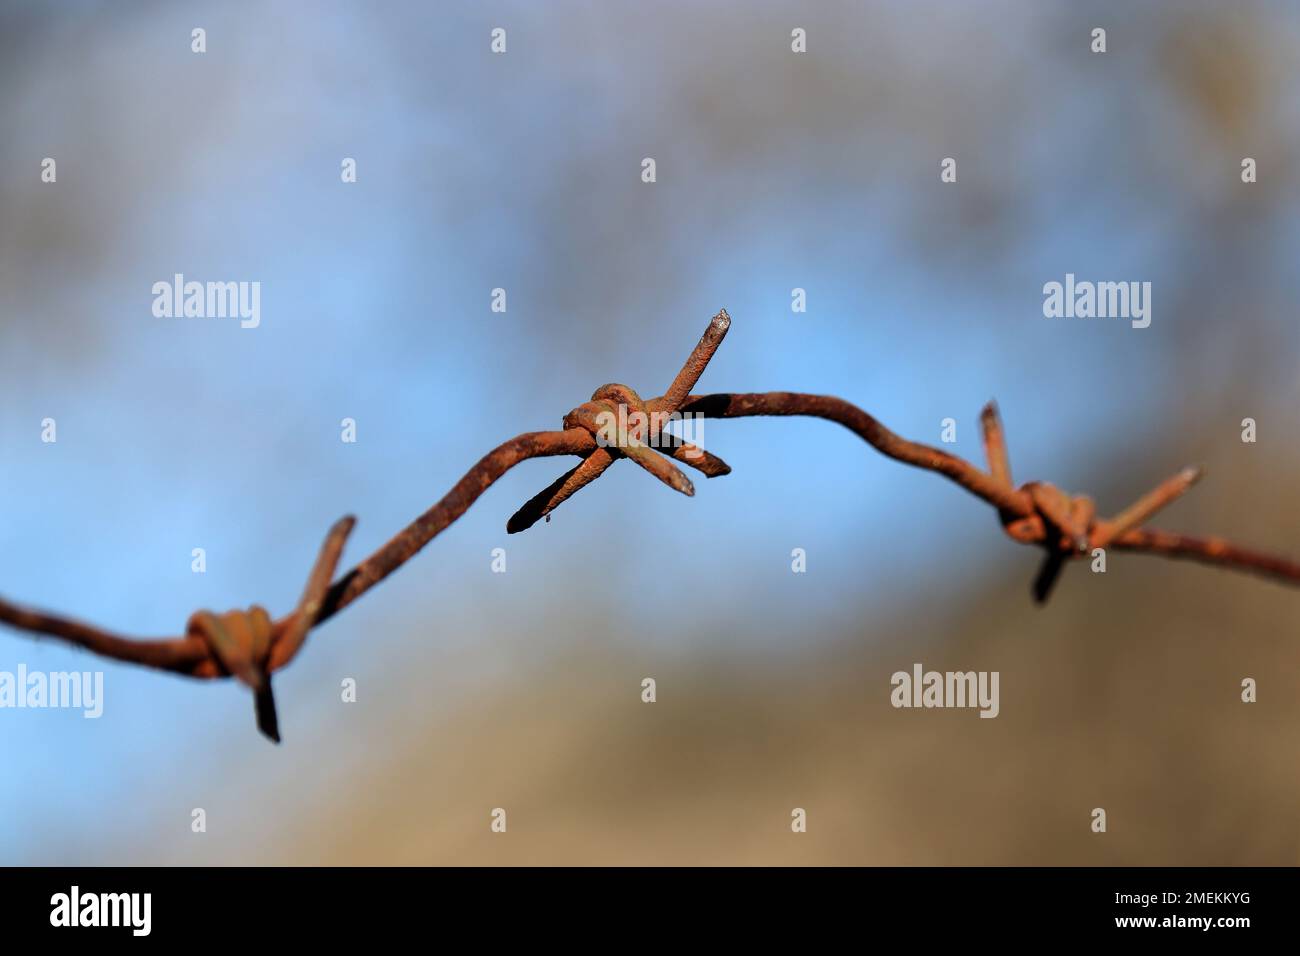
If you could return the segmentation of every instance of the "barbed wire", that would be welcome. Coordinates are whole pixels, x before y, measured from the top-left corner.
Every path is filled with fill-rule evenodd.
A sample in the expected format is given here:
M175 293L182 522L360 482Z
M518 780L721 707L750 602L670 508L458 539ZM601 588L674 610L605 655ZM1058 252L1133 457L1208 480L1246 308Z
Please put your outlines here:
M519 463L533 458L575 455L583 460L522 506L506 523L509 534L526 530L595 479L621 457L634 462L674 490L691 497L693 485L674 462L686 464L712 479L732 470L719 458L664 428L677 414L721 419L761 416L810 416L840 423L887 457L943 475L995 508L1003 529L1014 542L1042 547L1046 553L1031 590L1036 600L1044 602L1067 562L1110 548L1190 560L1265 576L1289 585L1300 585L1300 562L1245 548L1217 537L1199 538L1142 527L1154 514L1187 491L1202 475L1200 468L1183 469L1110 519L1099 517L1090 497L1068 494L1044 481L1013 486L1005 436L995 403L982 409L981 424L988 471L946 451L901 438L857 406L835 397L790 392L690 394L731 326L728 313L719 311L664 394L646 401L626 385L607 384L563 418L563 430L522 433L491 450L439 501L336 582L332 579L356 519L346 515L329 530L295 610L274 621L260 605L219 615L200 609L189 618L184 636L155 639L128 638L82 622L0 600L0 621L26 632L58 638L97 655L198 678L234 677L254 691L258 728L272 740L280 740L270 677L299 654L311 629L330 619L412 558L459 517L502 475Z

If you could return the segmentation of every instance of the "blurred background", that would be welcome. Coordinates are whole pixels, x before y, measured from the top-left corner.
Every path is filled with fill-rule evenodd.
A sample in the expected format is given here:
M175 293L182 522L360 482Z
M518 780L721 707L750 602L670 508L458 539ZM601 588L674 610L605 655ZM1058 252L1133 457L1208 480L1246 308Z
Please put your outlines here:
M844 396L907 437L938 444L942 419L958 420L956 453L979 459L978 409L999 399L1015 475L1090 493L1111 513L1189 462L1209 473L1159 524L1296 554L1300 330L1295 323L1300 14L1293 4L1129 3L12 3L0 20L0 594L134 635L179 634L195 608L293 607L325 529L345 512L360 519L343 561L356 563L440 497L485 451L518 432L550 428L605 381L659 394L719 306L734 324L697 391L800 390ZM940 478L886 460L840 427L817 420L708 421L702 443L734 467L686 500L624 464L523 535L505 535L506 517L574 462L525 462L381 587L319 629L277 684L283 745L259 737L246 690L115 664L15 631L0 632L0 670L104 670L105 712L0 710L0 864L1294 864L1300 861L1299 593L1243 575L1115 552L1103 576L1072 565L1045 609L1028 597L1039 554L1004 539L991 509ZM938 670L999 670L1001 714L891 708L889 676L917 662ZM153 317L151 285L178 272L197 280L261 281L261 324ZM1043 283L1079 279L1152 281L1152 325L1043 318ZM489 832L492 808L508 810L508 834ZM1240 703L1242 678L1258 680L1259 703ZM939 182L942 158L957 159L957 184ZM1108 810L1108 833L1090 832L1092 808ZM489 52L492 28L507 30L507 54ZM1257 419L1259 442L1241 443L1242 418ZM57 184L40 182L42 158L57 159ZM790 832L793 807L808 811L807 834ZM190 53L192 28L207 30L207 53ZM357 159L357 183L340 182L342 158ZM507 289L508 312L490 311L492 288ZM1096 26L1107 29L1107 54L1089 52ZM808 53L790 52L793 28L806 29ZM657 160L657 183L641 183L642 158ZM806 549L807 573L791 573L791 549ZM642 678L656 678L658 702L641 702ZM807 289L807 313L790 312L794 287ZM357 443L340 441L342 418L357 420ZM45 417L57 420L57 444L40 442ZM1258 183L1240 179L1245 156L1258 161ZM191 833L192 809L206 810L207 833Z

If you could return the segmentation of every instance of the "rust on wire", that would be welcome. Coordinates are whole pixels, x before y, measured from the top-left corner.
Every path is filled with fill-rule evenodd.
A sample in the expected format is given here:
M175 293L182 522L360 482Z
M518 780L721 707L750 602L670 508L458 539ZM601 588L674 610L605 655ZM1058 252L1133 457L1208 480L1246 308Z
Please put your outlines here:
M1250 550L1217 538L1196 538L1142 526L1157 512L1182 495L1203 475L1198 468L1183 469L1110 519L1098 517L1092 498L1069 494L1043 481L1014 486L1005 435L996 405L990 401L980 416L988 471L940 449L901 438L859 407L835 397L783 392L696 395L690 394L730 328L731 319L724 309L713 318L664 395L644 401L630 386L608 383L563 418L563 430L524 433L499 445L472 467L442 499L336 582L333 577L355 519L348 515L330 528L296 609L275 621L260 605L219 615L203 610L192 615L182 637L136 640L64 617L0 601L0 621L23 631L56 637L98 655L198 678L234 677L254 691L257 726L268 738L279 741L278 719L271 690L271 675L291 662L301 650L311 629L331 618L408 561L467 510L499 477L523 460L574 455L582 461L524 504L507 522L508 533L529 528L622 458L628 458L677 492L691 496L695 488L677 464L690 465L708 478L729 474L731 468L719 458L663 429L674 413L720 418L802 416L822 418L845 426L886 457L941 474L995 508L1005 533L1014 541L1043 548L1045 554L1031 592L1044 602L1068 562L1107 548L1146 553L1258 574L1291 585L1300 585L1300 564L1284 557Z

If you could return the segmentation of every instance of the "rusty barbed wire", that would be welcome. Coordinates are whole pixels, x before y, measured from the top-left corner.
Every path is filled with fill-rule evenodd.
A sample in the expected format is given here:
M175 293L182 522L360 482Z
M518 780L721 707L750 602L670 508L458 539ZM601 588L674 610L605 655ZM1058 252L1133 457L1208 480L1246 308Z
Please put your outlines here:
M1300 585L1300 562L1244 548L1217 537L1199 538L1143 527L1150 517L1186 492L1203 474L1198 468L1183 469L1110 519L1098 517L1092 498L1071 495L1044 481L1013 485L1006 441L997 407L991 401L980 414L988 471L946 451L901 438L857 406L835 397L790 392L690 394L730 328L731 319L724 308L713 319L664 394L645 401L629 386L608 383L563 418L563 430L523 433L485 454L439 501L336 582L332 578L356 519L344 516L328 532L296 609L276 621L259 605L218 615L200 609L190 617L183 637L132 639L84 623L0 600L0 621L20 630L55 637L103 657L203 679L234 677L254 691L258 730L279 743L278 723L270 677L299 654L311 629L327 621L396 570L468 510L484 491L516 464L533 458L575 455L583 460L523 505L506 523L509 534L527 530L623 457L634 462L674 490L692 497L694 486L674 462L687 464L711 479L731 472L725 461L664 429L674 412L718 419L763 416L819 417L843 425L885 456L944 476L994 507L1004 532L1015 542L1041 547L1046 553L1031 589L1036 601L1045 602L1067 562L1109 548L1190 560L1257 574L1291 585Z

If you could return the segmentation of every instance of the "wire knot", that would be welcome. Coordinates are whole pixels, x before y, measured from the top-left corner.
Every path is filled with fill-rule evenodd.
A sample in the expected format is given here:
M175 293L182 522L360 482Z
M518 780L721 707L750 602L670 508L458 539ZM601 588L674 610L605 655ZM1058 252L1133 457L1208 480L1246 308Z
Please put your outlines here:
M1204 473L1200 467L1187 467L1162 483L1112 518L1098 518L1094 501L1086 495L1071 495L1047 482L1029 482L1016 489L1012 498L999 508L999 519L1006 534L1018 543L1040 545L1048 552L1033 584L1033 595L1040 603L1046 600L1066 561L1106 547L1135 531L1155 513L1185 493ZM1000 488L1010 490L1012 486L1010 465L1003 429L996 405L990 402L980 415L990 479Z
M269 664L275 633L275 628L268 613L257 604L244 611L236 609L220 615L204 610L196 611L187 623L187 635L199 637L227 674L231 674L254 691L258 728L271 739L279 743L278 720L270 681Z
M618 458L628 458L677 492L693 497L694 486L673 460L691 466L711 478L727 474L732 470L722 459L664 429L682 405L725 336L731 321L725 310L718 311L664 395L645 401L631 387L613 382L595 389L591 400L571 410L563 419L564 429L580 429L589 433L596 442L596 448L579 464L523 505L507 522L508 534L525 530L542 518L549 520L550 513L570 496L596 479Z
M271 674L288 664L304 645L308 632L321 614L327 593L348 536L355 525L355 517L345 516L333 525L326 535L295 612L275 622L261 605L252 605L246 610L235 609L219 615L207 610L196 611L187 622L186 637L198 640L207 654L190 664L189 671L193 676L214 677L233 676L254 691L256 717L259 730L274 742L280 742L277 713L271 686Z
M570 411L563 419L564 428L582 428L590 433L600 448L605 450L612 459L623 457L630 459L675 490L688 496L694 496L694 486L681 470L653 450L664 448L679 449L684 444L662 428L669 419L668 413L641 399L636 391L625 385L610 383L596 389L591 400Z

